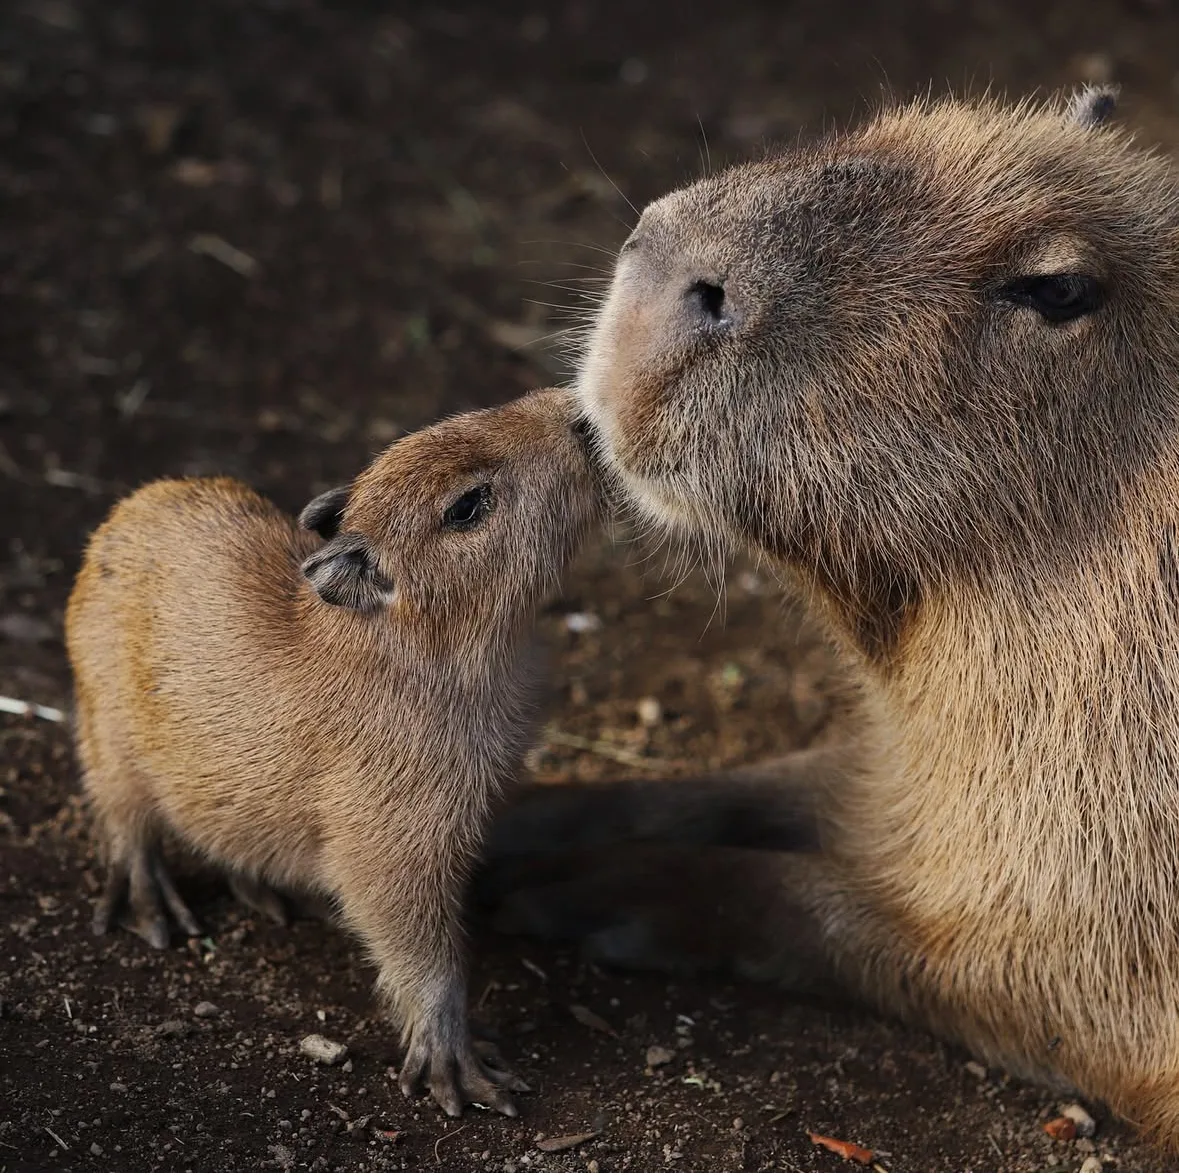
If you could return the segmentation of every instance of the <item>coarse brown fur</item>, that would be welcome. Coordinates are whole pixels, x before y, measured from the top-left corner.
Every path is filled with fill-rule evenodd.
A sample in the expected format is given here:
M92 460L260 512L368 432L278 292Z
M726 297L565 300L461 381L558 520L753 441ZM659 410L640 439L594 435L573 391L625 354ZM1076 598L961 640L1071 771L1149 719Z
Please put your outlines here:
M1014 1072L1083 1091L1179 1151L1179 216L1179 182L1170 164L1105 124L1112 96L1091 90L1065 105L928 102L886 111L850 133L706 178L649 206L622 253L580 372L579 390L609 461L641 514L686 533L759 551L795 574L839 648L851 681L846 743L755 772L763 798L776 778L785 804L814 803L821 852L769 855L730 847L714 875L735 884L772 873L777 896L762 903L763 969L833 975L881 1007L931 1027ZM596 944L604 957L659 961L659 925L597 911ZM515 820L536 836L543 807L610 805L616 827L626 798L608 787L594 794L539 795L497 830L497 843L510 845ZM553 930L569 883L508 902L521 925ZM1062 275L1081 275L1097 301L1053 319L1061 288ZM614 888L637 907L643 884L637 851L634 878ZM712 786L718 806L732 805L719 781L696 781L692 805Z
M504 1079L475 1056L467 1024L465 967L460 918L461 886L494 798L516 772L531 731L535 706L529 632L535 610L574 554L600 508L600 494L569 393L550 390L496 409L453 418L390 446L348 487L320 496L303 513L304 528L244 485L228 479L156 481L122 501L92 538L67 611L67 643L76 681L78 752L112 871L95 926L105 931L128 884L133 928L158 947L167 943L165 907L189 934L198 929L159 859L160 837L168 831L231 872L238 895L273 913L280 911L269 884L310 889L334 899L346 924L362 938L379 970L378 984L408 1047L401 1087L411 1094L422 1078L448 1113L475 1099L514 1114ZM467 495L482 520L466 526L445 521L447 509Z

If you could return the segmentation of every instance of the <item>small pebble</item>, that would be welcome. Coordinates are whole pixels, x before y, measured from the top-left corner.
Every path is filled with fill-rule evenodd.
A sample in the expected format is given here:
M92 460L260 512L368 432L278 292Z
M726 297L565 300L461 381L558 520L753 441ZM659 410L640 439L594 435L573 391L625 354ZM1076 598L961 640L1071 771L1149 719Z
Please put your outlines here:
M319 1063L327 1065L334 1065L342 1059L347 1052L347 1046L330 1040L318 1034L311 1034L302 1039L299 1047L302 1054Z
M1076 1103L1059 1106L1061 1114L1075 1123L1077 1135L1082 1138L1091 1138L1096 1132L1096 1122L1084 1107Z
M980 1080L984 1080L987 1076L987 1070L985 1066L978 1062L972 1060L965 1063L965 1069L972 1075Z
M585 612L568 613L565 618L566 628L571 632L579 634L597 631L601 628L601 620L596 614Z
M209 1001L200 1001L194 1008L193 1013L197 1018L204 1019L213 1018L219 1014L219 1009L216 1005Z
M40 643L50 640L54 635L54 630L51 625L33 616L21 613L11 613L0 617L0 635L15 642Z
M90 1147L90 1152L95 1156L101 1156L103 1153L103 1148L97 1142L93 1142Z
M587 1170L592 1173L596 1173L600 1171L599 1163L595 1160L590 1160L587 1164Z
M622 63L619 75L621 80L628 85L638 85L645 81L648 75L648 68L645 62L637 58L631 58Z
M110 1091L117 1093L126 1093L128 1088L126 1085L120 1082L112 1082L109 1087Z
M353 1070L353 1063L349 1058L342 1066L342 1070L347 1073L351 1073Z
M739 1131L744 1128L744 1123L743 1118L738 1117L733 1120L733 1129Z
M643 698L638 702L637 709L638 718L642 725L648 727L658 726L663 721L663 710L661 704L657 698L649 696Z
M177 1019L161 1022L155 1029L157 1035L167 1038L181 1038L187 1036L189 1032L189 1026L184 1021Z
M117 120L109 114L97 113L90 116L86 123L87 130L92 134L102 137L113 135L118 128Z
M1103 1171L1102 1161L1095 1156L1088 1156L1082 1163L1079 1169L1082 1172L1091 1173Z
M1110 55L1099 51L1087 54L1083 54L1074 59L1073 66L1081 80L1092 83L1108 83L1112 81L1116 72L1116 65Z
M648 1048L646 1052L646 1063L649 1068L656 1068L668 1064L676 1057L675 1051L662 1046L654 1045Z
M289 1148L282 1144L277 1144L270 1147L269 1149L274 1156L276 1162L286 1170L290 1170L295 1161L295 1155Z

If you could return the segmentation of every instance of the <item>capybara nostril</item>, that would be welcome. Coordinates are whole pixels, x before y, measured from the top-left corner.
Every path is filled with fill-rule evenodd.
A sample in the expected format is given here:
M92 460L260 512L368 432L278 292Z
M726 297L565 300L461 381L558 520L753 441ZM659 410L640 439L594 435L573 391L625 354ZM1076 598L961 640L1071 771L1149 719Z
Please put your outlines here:
M709 329L725 328L731 325L732 317L723 285L701 279L690 283L685 294L685 303L694 323Z

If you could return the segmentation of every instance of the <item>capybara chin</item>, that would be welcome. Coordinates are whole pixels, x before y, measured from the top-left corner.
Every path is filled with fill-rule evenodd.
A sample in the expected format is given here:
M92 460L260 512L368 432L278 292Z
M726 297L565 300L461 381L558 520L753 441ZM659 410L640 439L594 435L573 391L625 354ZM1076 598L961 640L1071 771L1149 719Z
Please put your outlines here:
M770 871L779 879L757 911L768 955L793 976L805 963L886 1009L960 1040L990 1061L1100 1100L1179 1150L1179 186L1174 167L1108 123L1114 95L1096 88L1059 104L930 101L883 111L853 131L711 176L651 203L623 248L579 373L578 389L609 464L641 513L683 531L757 552L790 569L832 637L850 678L846 742L734 780L733 794L777 795L796 810L811 796L822 850L728 861L733 875ZM644 800L641 787L533 796L536 806L578 805L584 830L597 802L621 825L626 802L674 811L677 791ZM507 846L513 821L541 837L537 813L520 809L496 833ZM634 906L645 899L640 874L616 887ZM713 780L717 811L736 802ZM688 793L699 819L703 781Z
M128 926L158 948L168 943L169 915L191 936L198 926L164 868L159 843L167 832L227 870L240 897L279 917L282 905L269 886L292 885L328 896L378 967L378 984L407 1046L400 1086L409 1095L423 1083L449 1114L472 1100L514 1115L507 1075L486 1066L474 1050L467 1021L465 956L460 915L463 882L494 799L517 770L535 719L529 634L537 607L552 590L600 511L601 499L574 401L568 392L545 391L495 409L452 418L392 445L351 484L318 497L297 522L245 486L229 479L162 481L147 485L118 505L90 542L67 612L67 644L76 680L78 753L110 867L94 921L104 932L126 902Z

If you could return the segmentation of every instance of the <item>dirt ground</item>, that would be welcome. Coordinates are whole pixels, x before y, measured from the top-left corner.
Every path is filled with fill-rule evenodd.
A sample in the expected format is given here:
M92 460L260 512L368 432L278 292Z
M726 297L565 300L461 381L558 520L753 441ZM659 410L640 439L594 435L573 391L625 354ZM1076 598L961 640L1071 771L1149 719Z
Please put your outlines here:
M292 0L167 4L141 0L11 0L0 18L0 693L59 708L69 705L61 614L84 539L118 495L152 476L222 472L242 476L290 509L355 472L382 444L446 411L496 402L567 373L569 326L579 323L638 204L703 169L850 118L890 85L899 93L990 84L1016 93L1109 76L1125 84L1125 114L1151 143L1179 146L1179 18L1169 4L898 0L875 9L839 0L712 5L604 0L435 6ZM881 1169L1073 1169L1094 1156L1110 1170L1153 1170L1159 1158L1102 1114L1096 1140L1056 1144L1041 1130L1056 1101L928 1038L852 1008L797 1003L764 986L607 973L529 941L480 936L473 985L481 1017L501 1034L504 1054L534 1087L515 1122L472 1111L459 1123L401 1097L388 1076L398 1053L370 998L371 973L353 942L314 921L279 930L243 915L212 876L187 879L209 936L158 955L124 934L97 941L86 930L96 879L66 726L37 718L0 720L0 1170L845 1170L855 1165L811 1145L809 1130L872 1146ZM825 656L813 633L749 567L729 568L723 617L712 585L697 571L678 585L629 545L593 548L542 624L556 654L552 734L532 765L546 779L605 777L677 763L735 764L812 739L825 722ZM298 1040L314 1030L349 1045L349 1061L327 1070L298 1055ZM551 1154L537 1140L596 1131L596 1138ZM663 717L644 727L639 701L657 697ZM598 628L573 632L568 615L596 616ZM647 1065L650 1046L674 1051L666 1064Z

